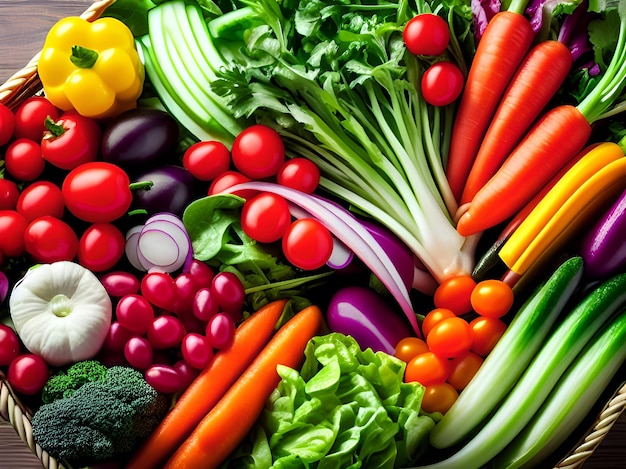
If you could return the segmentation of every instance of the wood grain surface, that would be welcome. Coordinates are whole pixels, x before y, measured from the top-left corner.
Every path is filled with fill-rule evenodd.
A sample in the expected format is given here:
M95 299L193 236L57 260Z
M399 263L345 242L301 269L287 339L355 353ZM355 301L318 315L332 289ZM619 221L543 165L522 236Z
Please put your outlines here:
M4 83L11 75L21 69L40 49L48 29L61 17L81 14L92 2L84 0L0 0L0 83ZM609 469L626 468L626 415L622 415L598 449L584 466L585 469L598 468ZM13 430L4 420L0 419L0 469L38 469L42 467L39 462L21 442Z

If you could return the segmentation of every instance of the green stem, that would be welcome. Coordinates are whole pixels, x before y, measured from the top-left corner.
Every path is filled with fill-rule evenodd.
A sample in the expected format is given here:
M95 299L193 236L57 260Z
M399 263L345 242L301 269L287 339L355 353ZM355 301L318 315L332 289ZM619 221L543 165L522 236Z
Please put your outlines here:
M81 46L76 45L72 46L70 60L76 67L86 69L93 68L98 58L98 53L94 50L85 48Z

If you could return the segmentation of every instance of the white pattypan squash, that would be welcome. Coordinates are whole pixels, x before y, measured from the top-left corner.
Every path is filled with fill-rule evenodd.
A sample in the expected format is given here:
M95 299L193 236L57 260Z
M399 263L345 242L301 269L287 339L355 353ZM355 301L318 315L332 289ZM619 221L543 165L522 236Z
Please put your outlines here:
M61 261L50 264L42 264L31 269L13 288L9 303L10 313L15 327L26 348L31 352L39 355L52 366L60 366L94 357L100 349L108 333L112 317L112 304L108 293L95 275L87 269L76 263L68 261Z

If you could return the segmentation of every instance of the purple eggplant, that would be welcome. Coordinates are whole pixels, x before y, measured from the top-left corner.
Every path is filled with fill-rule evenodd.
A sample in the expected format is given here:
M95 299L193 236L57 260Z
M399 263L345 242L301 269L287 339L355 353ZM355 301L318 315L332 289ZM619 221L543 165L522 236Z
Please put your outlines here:
M178 144L179 128L177 123L171 115L161 110L150 108L137 108L122 113L109 122L102 135L101 146L102 157L105 161L113 163L125 168L130 168L148 164L153 165L173 152Z
M370 348L374 351L382 351L392 355L398 342L404 337L415 335L408 322L396 311L378 294L372 289L361 286L346 286L337 291L331 299L328 306L326 318L330 330L352 336L363 349Z
M580 254L584 261L585 274L589 277L595 279L606 278L624 270L626 266L626 191L624 191L608 210L600 217L583 239L580 246Z
M150 182L153 184L148 188L142 189L138 189L133 192L134 197L134 201L138 208L143 208L150 214L161 212L170 212L180 216L188 204L193 200L195 191L194 189L195 179L185 168L173 165L164 165L138 175L134 178L134 182Z

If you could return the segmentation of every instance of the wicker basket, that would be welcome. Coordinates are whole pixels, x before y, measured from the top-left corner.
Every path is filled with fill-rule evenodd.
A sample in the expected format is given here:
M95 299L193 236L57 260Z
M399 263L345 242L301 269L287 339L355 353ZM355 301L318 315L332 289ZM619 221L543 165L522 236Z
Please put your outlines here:
M580 468L594 452L626 409L626 383L617 382L611 389L618 389L607 397L606 403L599 413L591 415L592 420L580 431L581 437L574 443L570 443L572 449L568 452L562 451L565 456L552 466L556 469L571 469ZM6 421L13 427L20 438L47 469L69 469L64 464L48 454L39 447L33 439L31 423L32 412L19 398L11 388L4 373L0 370L0 418ZM23 68L16 73L0 86L0 102L11 108L15 108L27 97L35 95L41 91L41 85L37 73L38 54ZM89 21L93 21L101 16L108 6L116 0L100 0L93 3L81 16Z

